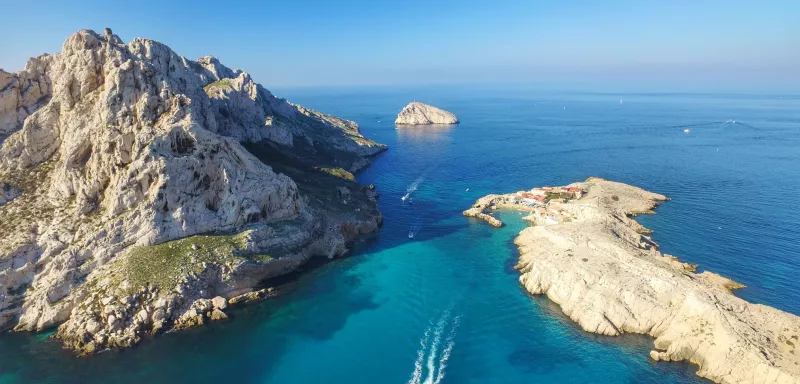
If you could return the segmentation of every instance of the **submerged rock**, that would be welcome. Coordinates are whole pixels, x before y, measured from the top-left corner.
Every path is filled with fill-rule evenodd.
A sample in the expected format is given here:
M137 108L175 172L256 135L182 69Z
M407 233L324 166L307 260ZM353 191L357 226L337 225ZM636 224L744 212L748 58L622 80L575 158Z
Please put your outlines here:
M397 117L395 124L400 125L419 125L442 124L457 124L460 122L453 113L416 101L410 103L401 110Z
M749 303L733 295L731 291L744 286L711 272L695 273L696 266L680 262L676 257L662 254L652 240L642 234L647 230L629 217L635 214L649 212L667 197L627 185L590 177L586 182L571 185L588 192L585 196L557 204L549 203L546 214L561 215L562 222L546 221L523 230L515 240L520 252L519 262L515 268L521 272L520 282L531 294L544 294L561 307L564 313L588 332L614 336L626 333L648 334L656 338L650 357L657 361L688 361L699 365L698 375L722 383L800 383L800 317L767 306ZM486 196L476 203L477 209L491 202L523 210L521 205L510 205L519 199L515 194ZM551 197L561 197L551 191ZM534 208L532 216L539 214Z
M156 41L138 38L126 44L108 29L103 35L84 29L67 38L60 53L33 58L22 72L0 74L0 164L0 329L39 330L60 325L55 335L69 347L88 353L137 344L143 334L202 324L214 306L225 308L221 301L252 289L265 279L291 272L314 256L342 256L355 236L375 230L382 220L375 201L354 181L329 176L316 169L343 169L351 173L370 164L370 157L387 148L360 135L358 124L278 99L243 71L227 68L212 56L190 61ZM338 195L342 187L350 192L345 206Z

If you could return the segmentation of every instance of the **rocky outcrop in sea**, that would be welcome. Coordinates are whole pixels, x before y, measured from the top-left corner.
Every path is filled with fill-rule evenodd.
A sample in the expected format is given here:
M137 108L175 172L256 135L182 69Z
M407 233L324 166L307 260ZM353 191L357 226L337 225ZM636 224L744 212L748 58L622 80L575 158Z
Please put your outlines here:
M554 192L546 192L552 199L546 204L535 204L541 211L527 204L523 194L491 195L477 201L470 212L487 210L492 206L532 211L528 219L538 223L523 230L515 240L520 252L519 261L515 268L520 271L520 282L531 294L544 294L561 307L564 313L588 332L614 336L626 333L648 334L656 339L650 357L657 361L688 361L699 366L698 375L720 383L800 383L800 317L763 305L750 303L735 296L731 291L742 285L709 271L697 273L696 266L680 262L676 257L660 253L657 246L646 234L650 232L631 218L634 214L652 212L666 197L624 184L591 177L586 182L571 184L587 192L585 196L563 202L564 196ZM536 220L541 215L556 217L551 220Z
M360 135L357 124L278 99L244 72L226 67L212 56L190 61L157 41L137 38L126 44L109 30L103 35L84 29L67 38L60 53L32 58L21 73L0 73L0 173L0 330L36 331L58 326L55 336L68 347L85 353L134 345L145 336L225 318L229 303L267 297L266 291L255 291L271 278L293 271L314 256L335 257L345 254L349 243L358 236L376 230L382 222L374 191L353 181L352 173L370 164L370 157L387 148Z
M410 103L401 110L396 119L395 124L400 125L420 125L443 124L457 124L460 122L453 113L416 101Z

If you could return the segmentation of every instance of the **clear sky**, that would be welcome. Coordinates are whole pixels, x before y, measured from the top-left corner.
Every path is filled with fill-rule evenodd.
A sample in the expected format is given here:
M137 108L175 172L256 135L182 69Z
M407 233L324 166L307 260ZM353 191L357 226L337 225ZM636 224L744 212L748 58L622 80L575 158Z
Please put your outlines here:
M800 85L800 0L694 0L654 1L460 0L378 0L184 1L157 0L107 1L3 0L0 28L0 67L9 71L20 70L29 56L59 51L65 37L83 27L99 31L108 26L125 41L142 36L166 43L179 54L192 58L213 54L228 66L242 69L267 86L348 85L538 82L664 84L739 84L776 85L790 90Z

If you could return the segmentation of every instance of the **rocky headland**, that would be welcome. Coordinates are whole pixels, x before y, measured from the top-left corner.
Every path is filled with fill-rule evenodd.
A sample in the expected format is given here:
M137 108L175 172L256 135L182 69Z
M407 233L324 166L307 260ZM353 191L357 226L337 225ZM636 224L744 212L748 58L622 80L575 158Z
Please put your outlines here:
M410 103L403 108L398 115L395 121L395 125L421 125L444 124L457 124L460 122L453 113L416 101Z
M244 72L226 67L212 56L190 61L157 41L137 38L126 44L109 30L102 34L83 29L67 38L60 53L32 58L21 72L0 74L0 330L38 331L58 326L55 336L68 347L84 353L137 344L143 337L225 318L228 305L256 300L275 294L268 279L293 271L315 256L333 258L344 254L355 237L376 230L381 223L374 188L355 183L352 173L370 164L370 157L387 148L360 135L357 124L278 99Z
M561 307L564 313L588 332L614 336L624 333L648 334L656 339L650 357L657 361L688 361L699 366L698 375L720 383L800 383L800 317L763 305L750 303L735 296L731 291L744 286L707 270L697 274L696 266L680 262L676 257L658 252L658 246L646 235L651 232L630 218L638 213L649 213L667 197L628 185L591 177L584 182L556 188L541 188L504 195L490 195L480 199L464 214L485 219L497 227L499 220L486 213L495 209L515 209L530 213L525 219L535 224L521 231L515 242L521 252L516 268L521 273L520 282L531 294L544 294Z

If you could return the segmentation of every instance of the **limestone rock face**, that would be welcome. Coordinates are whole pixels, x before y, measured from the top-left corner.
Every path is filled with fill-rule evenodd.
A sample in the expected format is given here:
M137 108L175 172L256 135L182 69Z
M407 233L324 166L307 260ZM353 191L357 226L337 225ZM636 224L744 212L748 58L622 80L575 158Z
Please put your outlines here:
M237 72L234 77L222 79L206 85L204 89L208 96L218 125L220 134L235 138L240 141L255 142L266 140L288 149L314 152L337 151L362 157L375 155L387 147L365 139L360 133L356 123L299 106L277 98L260 85L255 83L247 73ZM369 163L357 161L342 167L354 172Z
M292 271L314 255L344 255L346 242L379 226L381 219L374 200L362 193L354 197L356 212L321 203L344 183L357 191L357 184L313 171L321 167L356 170L369 164L369 157L387 148L361 136L356 123L313 111L276 98L244 72L225 67L212 56L190 61L155 41L138 38L126 44L108 30L105 36L83 29L67 38L60 53L31 59L25 70L14 74L0 72L0 135L10 134L0 146L0 284L0 329L38 330L63 323L56 334L69 346L86 352L135 345L143 333L170 329L196 300L230 296L250 289L264 279ZM358 227L355 234L343 228ZM313 181L314 189L302 186Z
M400 125L419 125L442 124L456 124L460 123L453 113L416 101L410 103L401 110L397 117L395 124Z
M589 191L586 197L558 205L572 219L559 224L528 227L514 240L521 252L518 266L521 284L532 294L545 294L586 331L612 336L627 333L647 334L656 338L650 357L656 360L675 361L686 360L699 366L698 375L722 383L800 383L800 317L767 306L749 303L733 295L730 291L743 286L711 272L695 273L695 266L680 262L677 258L659 252L655 243L644 235L648 231L628 216L649 211L667 198L631 186L591 177L587 182L573 184Z
M16 73L9 73L0 69L0 143L2 143L2 138L22 128L23 123L26 118L49 101L51 83L47 73L53 56L43 55L36 58L31 58L23 71Z

